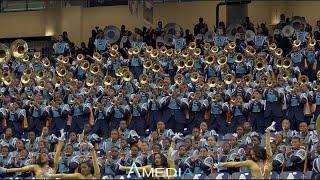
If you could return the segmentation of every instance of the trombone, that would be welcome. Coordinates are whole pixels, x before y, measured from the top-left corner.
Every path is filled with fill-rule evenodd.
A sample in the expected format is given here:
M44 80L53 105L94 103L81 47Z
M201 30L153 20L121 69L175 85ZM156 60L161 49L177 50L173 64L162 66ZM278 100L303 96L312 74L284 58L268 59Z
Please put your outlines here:
M227 74L224 79L224 83L228 85L233 83L234 80L234 76L231 74Z
M227 56L223 55L221 55L218 57L218 61L217 61L219 65L225 65L227 62Z

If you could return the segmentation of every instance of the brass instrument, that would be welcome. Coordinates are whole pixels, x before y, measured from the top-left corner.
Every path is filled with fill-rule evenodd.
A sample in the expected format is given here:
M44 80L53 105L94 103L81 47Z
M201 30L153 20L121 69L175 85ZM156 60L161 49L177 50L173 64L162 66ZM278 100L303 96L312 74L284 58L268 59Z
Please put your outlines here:
M128 82L131 81L131 80L133 77L132 73L128 71L126 72L124 72L122 77L124 81Z
M248 85L253 81L253 77L252 74L247 74L244 78L245 84Z
M174 52L175 55L180 55L181 51L181 49L175 49Z
M90 65L89 61L85 60L83 60L80 65L80 68L85 71L87 71L89 69Z
M270 87L273 85L273 81L269 78L268 79L266 82L267 86Z
M313 38L312 37L309 41L308 45L312 47L316 45L317 41Z
M21 76L21 83L26 84L30 82L30 76L25 74Z
M216 102L217 100L217 94L214 94L213 96L212 94L211 101Z
M211 46L210 43L206 43L208 42L204 43L203 47L205 48L203 49L207 51L210 50Z
M215 87L217 84L218 78L216 77L210 77L208 80L208 86L211 87Z
M260 80L262 80L266 82L268 80L268 76L264 74L260 76Z
M157 81L156 79L156 84L157 88L162 89L164 86L164 81L162 79L158 79Z
M39 80L43 79L45 75L45 72L42 70L41 70L37 72L36 75L36 79Z
M111 101L111 105L114 106L118 105L117 104L117 102L115 98L114 97Z
M110 54L111 57L116 57L118 54L119 53L115 50L111 50L109 54Z
M172 48L171 48L167 50L166 55L169 57L171 57L173 54L174 53Z
M211 52L215 54L216 53L220 50L219 49L217 46L212 46L210 50L211 50Z
M215 58L213 55L209 55L205 57L205 62L208 64L212 64L214 62Z
M266 65L266 63L264 59L258 59L255 63L255 69L258 71L260 71L264 69Z
M113 85L112 84L112 77L108 75L109 76L105 76L104 79L103 84L107 86Z
M255 48L251 47L253 46L248 45L245 49L246 52L253 56L253 54L254 56L256 52Z
M4 44L0 44L0 63L5 63L10 59L11 55L8 47Z
M83 94L87 95L87 93L88 95L90 91L91 90L85 87L83 87L82 90Z
M181 69L184 68L185 64L186 63L182 60L178 60L177 62L176 60L176 66Z
M188 68L192 68L194 65L194 60L192 59L187 59L185 63L185 67Z
M281 56L283 54L283 50L281 48L277 48L275 51L275 54L279 56Z
M291 67L292 63L291 59L289 58L284 58L282 64L283 67L287 69Z
M64 56L63 55L59 55L56 59L57 59L57 61L62 63Z
M228 85L233 83L234 80L234 76L231 74L227 74L224 79L224 83Z
M288 70L286 68L281 74L282 77L286 80L290 78L290 74Z
M154 58L158 57L159 54L157 49L153 49L151 53L151 57Z
M199 56L201 53L201 49L199 48L195 48L194 53L195 56Z
M91 76L89 77L85 80L85 84L89 87L91 87L95 85L95 81L94 77Z
M46 57L42 59L42 63L44 67L49 67L50 65L50 60Z
M320 80L320 71L318 71L316 75L318 80Z
M118 51L119 47L117 44L113 44L111 47L111 50Z
M23 71L23 75L31 76L31 75L33 71L31 68L27 68Z
M196 42L190 42L188 46L188 47L190 50L194 50L196 47Z
M152 67L152 71L156 73L160 71L161 67L161 65L158 61L154 61L156 62L153 62Z
M147 75L146 74L142 74L139 76L139 80L140 84L147 84L148 83L148 79L149 79Z
M234 49L236 47L236 43L235 42L232 42L228 43L227 47L230 49Z
M236 97L232 97L230 101L232 103L230 104L235 104L237 102L237 98Z
M276 58L275 64L277 68L281 68L283 65L282 66L283 60L279 58L277 60Z
M172 89L168 89L167 92L169 96L172 96L173 94L173 90Z
M190 97L188 98L194 99L195 97L195 93L194 92L190 92L188 96Z
M56 73L61 77L65 76L67 74L67 70L66 70L65 66L61 66L61 65L56 68Z
M63 57L62 63L67 64L69 64L69 57Z
M191 75L191 81L194 82L198 82L198 81L200 77L199 73L197 72L193 72Z
M3 77L3 82L6 86L10 86L8 85L12 84L13 80L13 77L10 75Z
M301 84L307 84L309 82L309 78L305 75L301 75L300 77L299 75L298 82Z
M269 45L269 50L273 51L276 50L277 46L276 43L273 43Z
M37 87L41 90L43 90L45 87L46 82L43 80L39 80L37 83Z
M90 72L95 75L96 75L100 72L100 68L98 64L92 64L90 67Z
M217 61L219 65L223 65L227 63L227 56L223 55L219 55L221 56L218 56L218 61Z
M79 100L74 96L73 95L70 101L71 104L75 104L79 103Z
M83 54L78 54L77 56L77 60L80 61L84 60L84 58L85 58Z
M148 99L151 101L154 101L156 98L154 94L151 94Z
M152 52L153 48L152 46L147 46L146 48L146 52L150 54Z
M56 87L60 87L62 84L62 78L60 77L56 77L55 81L55 85Z
M294 40L293 42L293 46L298 47L301 45L301 41L299 40Z
M39 52L34 52L33 56L35 57L33 58L39 59L41 57L41 53Z
M242 82L240 78L237 78L236 80L236 84L240 84Z
M237 53L235 57L235 62L238 63L242 63L244 59L243 55L241 53Z
M123 75L123 71L124 71L123 67L120 67L116 69L115 74L116 76L121 77Z
M174 78L175 83L179 85L183 84L184 82L184 77L181 73L177 73Z
M25 40L20 39L15 40L13 43L12 43L10 47L12 54L15 58L22 58L28 51L28 45Z
M166 54L167 50L168 49L164 46L163 45L160 49L160 53L165 54Z
M150 69L152 66L152 61L150 60L145 60L143 63L143 67L146 69Z
M102 55L98 52L94 52L93 55L93 59L97 61L97 62L101 62L102 60Z
M21 57L22 62L28 62L30 59L29 55L25 54Z
M187 58L189 55L189 50L188 49L184 49L181 54L182 54L182 57Z
M133 54L137 55L138 54L140 53L140 49L136 47L134 47L133 50Z

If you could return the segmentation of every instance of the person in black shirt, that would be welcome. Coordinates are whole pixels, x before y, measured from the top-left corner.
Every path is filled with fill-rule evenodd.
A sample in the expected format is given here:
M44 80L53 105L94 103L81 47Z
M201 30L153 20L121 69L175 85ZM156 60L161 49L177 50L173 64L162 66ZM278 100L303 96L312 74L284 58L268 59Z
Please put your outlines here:
M125 35L126 31L126 29L125 25L121 25L120 32L121 37Z
M269 36L269 32L265 24L266 23L261 23L260 28L261 26L262 32L263 35L268 37Z
M156 37L160 36L164 30L162 26L162 21L158 21L158 27L155 29L155 33Z
M77 50L77 54L76 52L77 56L79 54L83 54L84 56L88 55L89 51L89 50L86 46L85 42L81 42L81 48L80 46Z
M191 34L189 29L186 29L185 32L185 37L184 37L186 40L186 44L188 44L194 40L194 38L192 34Z
M251 31L255 32L255 29L253 23L250 22L250 18L248 17L245 18L245 23L244 21L243 25L246 29L247 30L253 30Z
M96 37L97 33L96 30L93 29L91 32L91 36L88 41L88 54L91 55L93 54L95 48L95 44L94 44Z
M201 16L199 19L199 22L195 25L194 30L194 34L195 36L200 33L201 29L205 28L203 29L205 29L203 33L206 33L208 30L207 24L203 22L203 18Z

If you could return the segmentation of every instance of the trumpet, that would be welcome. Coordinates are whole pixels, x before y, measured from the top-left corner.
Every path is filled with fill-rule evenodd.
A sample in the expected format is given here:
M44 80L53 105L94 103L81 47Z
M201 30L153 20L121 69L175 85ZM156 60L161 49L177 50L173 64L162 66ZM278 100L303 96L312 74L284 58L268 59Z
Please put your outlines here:
M189 50L188 49L184 49L182 52L182 57L187 58L189 55Z
M298 82L301 84L307 84L309 82L309 78L305 75L301 75L300 77L299 75Z
M257 60L255 64L255 68L257 71L261 71L265 68L266 64L266 62L262 59L258 59L260 60Z
M3 78L3 83L7 86L11 85L13 81L13 77L10 75L6 76Z
M175 83L179 85L183 84L184 82L184 77L181 73L177 73L174 78Z
M281 56L283 54L283 50L281 48L277 48L275 51L275 54L279 56Z
M89 87L91 87L95 85L95 81L94 77L91 76L89 77L85 80L85 84Z
M140 84L147 84L148 82L148 76L146 74L142 74L139 76L139 80Z
M45 72L42 70L41 70L37 72L36 75L36 79L39 80L43 79L45 75Z
M299 40L294 40L293 43L294 48L295 47L299 47L301 45L301 41Z
M207 55L209 56L205 57L205 62L208 64L212 64L214 62L215 58L213 55Z
M268 80L268 76L264 74L260 76L260 80L262 80L266 82Z
M116 99L112 99L111 102L112 107L113 106L117 106L117 102Z
M62 63L65 64L69 64L69 57L63 57Z
M82 89L83 94L85 94L85 95L89 94L90 90L88 88L84 87Z
M57 61L62 63L63 61L64 56L63 55L59 55L56 59L57 59Z
M284 79L286 80L290 78L290 74L288 70L286 69L281 73L283 74L281 74Z
M234 49L236 47L236 43L235 42L232 42L228 43L227 47L230 49Z
M154 61L156 62L153 62L152 69L152 71L156 73L160 71L161 67L160 63L158 61Z
M163 45L160 49L160 53L165 54L166 54L167 50L168 49L164 46Z
M74 96L73 95L70 101L70 103L75 104L79 103L79 100Z
M170 57L173 55L173 48L172 50L171 48L167 50L166 54L169 58Z
M194 53L195 56L199 56L201 53L201 49L199 48L195 48Z
M220 50L219 49L217 46L212 46L210 50L211 52L215 54L216 53Z
M234 80L234 76L231 74L227 74L224 79L224 83L228 85L233 83Z
M237 98L236 97L232 97L230 101L233 105L234 104L237 102Z
M189 95L190 98L193 99L195 98L195 93L194 92L190 92Z
M153 49L151 53L151 57L153 58L157 58L159 54L157 49Z
M316 40L312 38L311 40L310 38L308 45L312 47L316 45L317 41Z
M173 90L172 89L168 89L167 92L169 96L172 96L173 94Z
M44 67L49 67L50 65L50 60L46 57L42 59L42 63Z
M174 54L176 55L180 55L181 51L182 50L178 48L174 50Z
M244 79L246 85L249 85L253 80L253 76L250 74L249 74L245 76Z
M66 70L65 66L61 66L61 65L57 67L56 72L60 77L62 77L66 75L67 74L67 70Z
M97 61L97 62L101 62L102 60L102 55L98 52L94 52L93 55L93 59Z
M277 68L281 68L283 66L282 63L283 63L282 59L278 58L277 60L276 58L275 64Z
M21 76L21 83L26 84L30 82L30 76L25 74Z
M81 62L80 67L82 70L87 71L89 69L90 65L89 61L85 60Z
M190 42L188 47L190 50L194 50L196 47L196 42Z
M155 99L155 95L153 94L151 94L148 99L151 101L154 101Z
M99 65L97 64L92 64L90 67L90 72L95 75L99 73L100 71Z
M45 87L45 83L47 83L43 80L39 80L37 83L37 87L41 90L43 90Z
M55 81L55 85L56 87L60 87L62 83L62 78L60 77L56 77Z
M113 85L112 84L112 77L110 76L105 76L104 79L103 84L107 86Z
M269 78L266 82L267 86L270 87L273 85L273 81Z
M215 87L217 84L218 79L215 77L210 77L208 80L208 86L211 87Z
M128 71L129 72L124 72L122 77L124 81L128 82L131 81L131 80L133 77L132 73Z
M217 95L215 93L211 98L212 101L215 102L217 101Z
M132 53L136 55L140 53L140 49L136 47L134 47L132 52L134 52Z
M207 51L210 50L211 46L210 43L204 43L203 47L205 48L203 49Z
M82 54L78 54L77 56L77 60L80 61L84 60L84 55Z
M152 61L150 60L145 60L143 63L143 67L146 69L150 69L152 66Z
M183 69L185 65L185 62L183 60L180 60L176 61L176 66L181 69Z
M5 63L9 60L11 55L8 47L4 44L0 44L0 63Z
M277 47L276 43L273 43L269 45L269 50L274 51Z
M253 46L248 45L245 49L246 52L253 56L256 52L255 48L251 47Z
M34 58L39 59L41 57L41 53L39 52L34 52L34 56L33 54Z
M111 50L118 51L119 47L117 44L113 44L111 47Z
M32 72L33 72L31 68L26 68L23 73L23 75L31 76Z
M198 82L198 81L200 77L199 73L197 72L193 72L191 75L191 81L194 82Z
M21 58L26 55L26 54L28 51L28 45L25 40L20 39L15 40L13 43L12 43L10 47L12 54L15 58Z
M162 79L158 79L156 82L156 84L157 88L162 89L164 86L164 81Z
M223 55L221 55L218 57L218 61L217 61L219 65L223 65L227 63L227 56Z
M287 58L284 58L282 64L283 67L287 69L291 67L292 63L291 59Z
M146 48L146 52L150 54L152 52L153 48L152 46L147 46Z
M118 53L116 50L111 50L109 54L110 54L111 57L116 57Z
M188 59L187 61L186 59L185 66L187 68L192 68L194 65L194 60L192 59Z
M28 62L30 59L29 55L26 54L22 56L21 60L24 62Z
M243 55L241 53L237 53L236 55L235 62L238 63L242 63L244 59Z

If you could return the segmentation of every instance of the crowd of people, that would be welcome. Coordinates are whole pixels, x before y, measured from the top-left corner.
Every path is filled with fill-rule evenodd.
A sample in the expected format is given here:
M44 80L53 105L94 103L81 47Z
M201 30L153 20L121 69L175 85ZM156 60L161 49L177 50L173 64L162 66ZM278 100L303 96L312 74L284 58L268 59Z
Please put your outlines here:
M318 58L320 20L314 30L301 18L295 21L281 15L280 22L271 36L265 24L255 27L248 17L230 33L222 22L211 32L202 17L195 26L193 35L188 29L184 33L181 28L175 28L172 42L167 39L168 32L159 21L157 28L137 28L132 32L127 30L123 24L120 29L120 37L115 41L107 36L105 32L97 27L93 30L87 48L84 42L78 48L71 42L66 31L59 36L53 47L54 53L53 57L43 57L38 52L31 54L27 52L27 44L22 40L14 41L10 49L0 45L1 78L0 99L1 103L0 114L2 136L0 142L1 153L0 160L0 177L101 178L110 178L128 174L133 164L137 166L138 171L155 168L174 168L181 171L185 175L240 172L249 173L255 178L268 178L271 171L279 174L284 171L306 172L311 170L315 179L320 171L320 146L318 129L314 127L320 112L320 76Z

